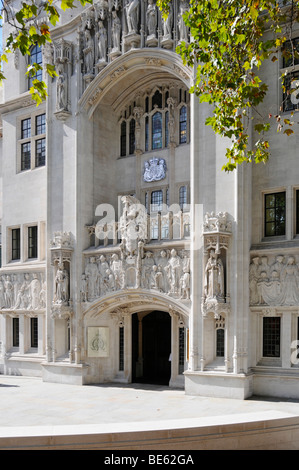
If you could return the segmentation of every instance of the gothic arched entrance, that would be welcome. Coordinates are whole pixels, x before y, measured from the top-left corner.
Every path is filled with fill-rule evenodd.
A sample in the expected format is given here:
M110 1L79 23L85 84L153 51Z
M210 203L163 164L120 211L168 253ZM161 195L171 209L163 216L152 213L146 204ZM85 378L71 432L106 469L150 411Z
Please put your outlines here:
M156 311L136 313L132 315L132 382L169 385L171 373L171 316L166 312L160 311Z

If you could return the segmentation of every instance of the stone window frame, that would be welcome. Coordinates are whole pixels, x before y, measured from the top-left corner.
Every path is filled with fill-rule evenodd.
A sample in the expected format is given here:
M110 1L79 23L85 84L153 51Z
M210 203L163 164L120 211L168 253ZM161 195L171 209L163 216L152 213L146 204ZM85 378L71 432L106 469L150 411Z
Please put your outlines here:
M282 367L283 357L283 337L284 321L282 312L275 312L267 313L260 311L257 316L257 322L256 326L257 328L257 336L256 334L257 342L257 353L256 362L257 366ZM280 353L278 357L268 357L263 355L264 343L264 318L280 318L280 338L279 342L280 348Z
M15 225L7 227L6 232L6 260L5 264L15 263L19 264L26 263L32 263L41 261L45 260L46 254L45 244L46 236L46 223L42 221L38 222L35 222L23 224ZM29 258L29 227L37 226L37 258ZM19 229L20 231L20 258L13 260L12 257L12 230Z
M288 208L288 192L286 187L276 187L274 188L270 188L266 190L261 191L262 222L261 227L261 238L262 242L275 241L286 240L288 235L289 230L288 223L289 225ZM272 194L279 193L283 192L285 193L285 202L286 200L285 209L285 235L280 235L266 236L266 196Z
M295 60L295 64L288 67L283 56L281 51L280 53L280 65L281 63L280 72L280 76L286 73L286 78L290 79L294 78L295 80L299 80L299 59L297 59L297 64ZM283 113L287 114L299 109L299 98L298 103L291 105L286 109L286 105L285 100L290 96L287 92L287 88L285 92L280 88L280 102L282 103L282 107ZM297 41L299 47L299 36L292 38L293 41ZM286 41L285 45L286 44L291 41Z
M155 85L151 90L144 93L140 101L143 114L140 121L141 131L142 152L148 152L159 151L165 149L169 146L170 140L169 132L166 128L167 121L169 120L169 107L166 100L171 96L170 86L162 85ZM175 129L175 144L180 146L190 143L190 101L187 89L183 86L177 86L174 111ZM134 118L134 111L137 102L137 98L133 98L124 108L119 118L119 158L123 158L135 155L136 147L133 153L130 148L130 124ZM162 116L162 144L161 148L153 148L153 136L152 123L153 117L158 111ZM186 142L180 143L180 114L182 107L186 107L187 120L186 125ZM152 100L158 90L162 96L162 106L161 108L156 105L152 106ZM126 122L126 133L125 140L126 152L123 151L124 146L122 142L124 135L122 131L123 122Z
M45 108L41 108L38 110L32 111L20 116L18 116L16 124L17 134L16 143L17 141L17 150L16 173L24 173L31 170L39 168L44 168L46 165L46 153L45 156L45 163L40 165L37 164L37 141L44 141L46 149L46 112ZM30 163L29 168L22 169L22 146L25 144L30 144ZM30 118L31 124L31 135L23 138L22 133L22 122ZM45 128L43 133L37 134L37 117L43 115L45 116Z

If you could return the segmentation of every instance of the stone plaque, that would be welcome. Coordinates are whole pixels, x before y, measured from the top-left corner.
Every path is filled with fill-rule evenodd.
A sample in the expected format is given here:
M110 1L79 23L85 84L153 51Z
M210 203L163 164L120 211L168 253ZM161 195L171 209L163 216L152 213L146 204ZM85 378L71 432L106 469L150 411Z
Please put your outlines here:
M88 327L88 357L109 357L109 327Z

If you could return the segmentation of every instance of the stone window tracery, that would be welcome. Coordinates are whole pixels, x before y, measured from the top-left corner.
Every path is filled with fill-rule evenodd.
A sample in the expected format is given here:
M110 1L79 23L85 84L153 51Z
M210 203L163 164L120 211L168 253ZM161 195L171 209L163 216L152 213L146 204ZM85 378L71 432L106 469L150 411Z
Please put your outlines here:
M187 90L180 87L174 87L170 93L170 86L162 85L145 94L145 95L128 103L121 113L119 122L120 148L120 157L132 155L138 151L145 152L167 148L171 144L178 145L188 143L189 139L188 126L188 116L189 112L188 95Z

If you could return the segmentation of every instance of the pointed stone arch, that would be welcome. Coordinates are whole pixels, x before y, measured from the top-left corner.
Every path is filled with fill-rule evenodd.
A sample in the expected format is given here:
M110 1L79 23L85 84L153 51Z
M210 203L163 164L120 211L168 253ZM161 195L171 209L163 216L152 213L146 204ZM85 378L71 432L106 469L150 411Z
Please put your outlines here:
M148 80L151 74L166 76L171 76L182 81L189 89L192 84L193 73L192 69L184 66L180 57L175 53L170 51L149 49L135 49L128 52L112 62L99 73L89 85L78 102L78 111L85 111L90 119L91 118L99 103L113 93L113 90L116 86L119 90L123 83L127 82L129 77L137 76L134 85L137 90L143 80ZM117 106L117 100L115 100L115 106Z

